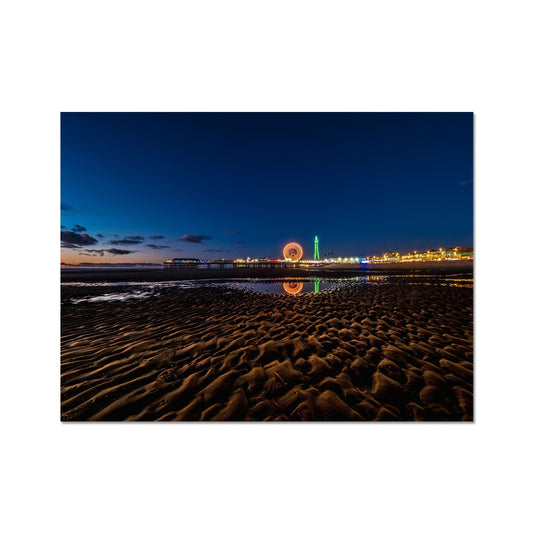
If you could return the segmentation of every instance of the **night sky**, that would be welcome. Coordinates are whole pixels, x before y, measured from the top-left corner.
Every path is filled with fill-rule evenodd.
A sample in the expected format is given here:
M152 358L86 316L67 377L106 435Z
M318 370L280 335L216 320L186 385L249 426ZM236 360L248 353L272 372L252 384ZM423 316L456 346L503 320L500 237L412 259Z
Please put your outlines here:
M63 266L117 263L149 264L176 257L218 258L281 257L284 243L297 241L304 247L304 257L312 258L314 236L319 235L321 255L358 256L456 246L473 247L473 115L469 113L61 113L61 241Z

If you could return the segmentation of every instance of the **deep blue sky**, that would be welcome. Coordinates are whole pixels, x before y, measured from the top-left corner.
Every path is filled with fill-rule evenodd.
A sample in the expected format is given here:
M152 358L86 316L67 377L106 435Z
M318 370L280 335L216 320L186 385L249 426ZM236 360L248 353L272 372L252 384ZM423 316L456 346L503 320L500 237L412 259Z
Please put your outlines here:
M473 245L473 114L467 113L62 113L61 118L61 183L63 254L64 262L158 262L171 257L227 258L263 256L280 257L283 245L292 239L303 244L305 256L311 257L313 236L319 235L321 251L343 256L380 254L386 251Z

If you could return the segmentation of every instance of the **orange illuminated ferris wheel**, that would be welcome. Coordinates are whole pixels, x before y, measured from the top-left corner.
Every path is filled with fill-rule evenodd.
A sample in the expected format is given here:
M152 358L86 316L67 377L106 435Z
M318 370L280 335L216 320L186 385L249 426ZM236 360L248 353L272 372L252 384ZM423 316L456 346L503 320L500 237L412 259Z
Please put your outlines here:
M298 243L292 242L286 245L283 249L283 255L285 260L298 261L302 258L303 254L303 249Z

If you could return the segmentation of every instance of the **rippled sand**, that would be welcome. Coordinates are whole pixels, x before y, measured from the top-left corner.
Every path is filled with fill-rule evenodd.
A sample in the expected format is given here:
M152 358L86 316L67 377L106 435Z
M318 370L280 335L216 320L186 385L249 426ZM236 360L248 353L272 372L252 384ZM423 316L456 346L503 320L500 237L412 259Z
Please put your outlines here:
M432 420L465 421L473 419L473 335L472 290L464 287L394 284L363 284L326 293L291 296L245 293L223 288L169 289L145 300L71 304L69 289L62 289L61 420L340 420L345 421L398 420Z

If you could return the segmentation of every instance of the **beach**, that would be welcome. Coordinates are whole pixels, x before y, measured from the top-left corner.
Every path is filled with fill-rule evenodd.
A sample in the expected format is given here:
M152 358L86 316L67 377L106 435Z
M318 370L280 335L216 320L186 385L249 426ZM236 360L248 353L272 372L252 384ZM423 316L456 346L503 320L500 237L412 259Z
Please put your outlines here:
M154 296L113 301L73 301L82 294L96 294L103 289L63 285L62 289L61 324L61 420L66 421L388 421L473 421L473 289L431 278L413 281L407 275L385 281L363 282L315 294L265 294L236 290L230 286L164 287Z

